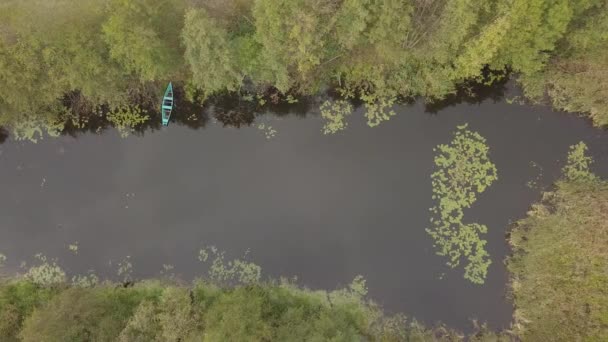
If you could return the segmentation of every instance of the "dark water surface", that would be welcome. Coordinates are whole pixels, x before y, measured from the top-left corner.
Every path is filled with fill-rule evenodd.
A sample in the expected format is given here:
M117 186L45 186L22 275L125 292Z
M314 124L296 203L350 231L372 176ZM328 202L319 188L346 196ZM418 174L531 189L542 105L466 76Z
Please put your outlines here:
M531 203L557 178L569 145L584 139L596 159L595 172L608 176L608 134L590 126L585 120L542 108L486 101L479 105L462 104L439 110L436 114L426 113L422 104L398 107L396 118L373 129L366 126L360 112L352 116L347 131L327 137L321 133L322 121L318 116L277 118L271 115L257 118L254 126L235 129L209 122L204 129L194 130L175 124L165 129L122 140L115 131L45 140L36 144L7 141L0 146L0 252L9 256L8 268L16 271L21 260L31 261L36 252L55 258L71 273L83 273L92 268L102 275L115 274L116 262L131 255L136 277L158 276L163 264L175 265L174 272L187 279L204 271L196 256L201 246L214 245L236 258L249 248L251 260L262 266L265 276L296 276L301 284L315 288L333 289L348 283L359 273L366 277L371 296L390 312L400 311L428 323L441 321L461 330L470 328L470 318L478 318L495 328L508 327L513 309L506 295L508 278L503 262L509 250L504 238L510 223L524 216ZM430 176L434 169L432 148L441 143L449 143L456 126L464 123L487 138L500 177L466 213L465 221L488 225L487 246L493 260L485 286L474 285L462 278L463 269L450 270L444 266L444 259L435 255L430 237L426 234L432 202ZM279 133L269 141L255 126L260 122L270 123ZM78 241L78 255L68 252L68 244ZM535 188L525 184L535 180Z

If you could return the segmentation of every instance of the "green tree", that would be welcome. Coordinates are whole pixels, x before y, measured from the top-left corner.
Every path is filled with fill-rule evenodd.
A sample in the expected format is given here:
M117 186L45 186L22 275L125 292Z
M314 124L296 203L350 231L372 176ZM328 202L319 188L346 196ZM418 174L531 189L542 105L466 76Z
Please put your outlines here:
M159 342L161 341L160 337L162 332L162 328L157 317L159 310L157 306L153 301L147 300L143 300L136 308L133 314L120 334L118 340L120 342Z
M31 282L22 280L18 281L12 280L8 281L4 280L0 285L0 340L5 341L19 341L18 336L22 326L23 321L33 312L35 308L42 306L50 300L59 292L59 288L41 287Z
M562 38L573 14L571 1L565 0L516 0L512 2L499 2L499 10L510 24L502 33L504 39L492 64L499 68L509 65L514 70L529 75L542 70L551 53L555 48L557 41Z
M11 14L5 30L0 30L0 83L5 89L0 96L0 124L10 126L18 139L26 138L35 141L40 138L45 131L51 135L61 131L65 120L64 95L77 90L79 97L93 106L106 103L112 105L124 103L126 98L128 80L118 65L110 61L107 47L101 38L101 26L104 19L103 4L97 1L85 0L76 3L60 2L43 2L30 0L22 2L10 2L6 5Z
M182 0L112 0L108 9L109 16L103 27L103 36L110 49L110 56L128 71L137 74L142 80L166 80L177 74L183 64L182 53L179 37L183 25L184 5Z
M545 93L549 95L554 106L560 109L572 112L582 112L590 115L596 125L601 126L608 126L608 79L606 71L608 67L608 58L605 52L608 48L608 4L601 1L583 1L572 8L578 16L573 19L569 31L561 42L557 55L551 60L546 69L540 72L522 77L522 84L527 95L535 100L542 100Z
M244 77L239 68L237 57L228 33L217 20L210 17L204 9L192 9L187 12L185 19L184 29L181 36L185 47L185 59L192 73L191 83L208 95L225 90L232 91L237 90L240 86Z
M262 57L265 62L265 67L269 69L273 78L266 80L283 93L296 86L304 90L316 90L320 81L327 79L322 72L322 65L339 54L335 42L331 37L336 21L335 13L337 9L337 2L330 1L302 0L257 0L253 9L256 28L256 40L263 46Z

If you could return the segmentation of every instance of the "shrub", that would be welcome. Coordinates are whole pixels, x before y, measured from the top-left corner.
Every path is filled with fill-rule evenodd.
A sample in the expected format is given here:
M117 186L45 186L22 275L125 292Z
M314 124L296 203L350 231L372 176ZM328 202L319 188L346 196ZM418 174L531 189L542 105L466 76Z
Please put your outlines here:
M526 218L518 222L509 239L515 254L508 260L508 267L512 274L512 287L515 305L516 332L523 340L536 341L608 341L608 295L606 291L608 287L608 210L608 182L600 180L585 170L590 160L584 157L584 144L579 144L571 148L569 164L565 169L565 179L557 183L555 192L545 194L543 202L534 206Z
M25 318L30 315L34 309L50 300L59 290L50 288L41 287L29 281L21 280L11 281L0 284L0 341L17 341L17 335Z
M24 322L20 337L24 341L105 341L116 340L139 304L143 300L158 297L160 290L154 287L116 288L106 285L93 288L70 288L64 291L43 306L36 308L30 316Z

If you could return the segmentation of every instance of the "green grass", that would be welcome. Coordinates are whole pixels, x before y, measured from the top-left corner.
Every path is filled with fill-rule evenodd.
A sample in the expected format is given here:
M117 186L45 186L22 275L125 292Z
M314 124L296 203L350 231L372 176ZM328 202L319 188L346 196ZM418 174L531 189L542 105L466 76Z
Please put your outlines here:
M557 183L555 191L544 195L543 202L534 206L526 218L520 221L511 233L510 242L514 249L514 256L507 262L513 278L512 287L516 308L515 315L515 332L525 341L608 341L608 182L592 179L564 180Z

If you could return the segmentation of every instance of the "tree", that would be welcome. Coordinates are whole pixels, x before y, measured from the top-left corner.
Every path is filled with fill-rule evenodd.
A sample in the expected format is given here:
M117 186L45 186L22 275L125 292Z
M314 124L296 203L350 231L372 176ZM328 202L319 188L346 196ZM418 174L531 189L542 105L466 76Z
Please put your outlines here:
M179 36L183 25L184 3L180 0L112 0L108 9L109 17L103 26L104 39L110 49L110 56L127 70L136 74L143 80L167 80L178 73L183 64Z
M211 18L204 9L192 9L186 13L184 29L181 35L185 48L185 59L192 73L191 83L207 95L226 90L235 91L241 84L243 77L237 64L236 54L231 44L228 33L217 20Z
M268 81L283 93L287 92L292 87L297 86L304 90L315 90L320 80L326 79L319 68L326 62L337 55L337 47L330 34L334 27L336 19L334 14L338 7L338 2L332 1L304 0L257 0L253 9L256 28L255 38L263 46L262 55L266 65L272 76Z
M605 2L591 1L574 6L572 10L584 13L584 16L574 18L556 56L551 60L546 69L534 74L524 75L521 79L526 94L534 100L541 100L545 94L549 95L554 106L565 111L587 113L597 126L608 126L608 61L608 57L605 52L608 48L608 6Z
M509 22L508 28L501 33L504 39L499 50L491 64L498 69L508 65L514 70L526 74L532 74L541 70L550 56L550 52L554 50L557 42L563 35L572 18L573 12L568 0L516 0L512 2L500 2L498 9Z

